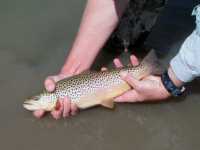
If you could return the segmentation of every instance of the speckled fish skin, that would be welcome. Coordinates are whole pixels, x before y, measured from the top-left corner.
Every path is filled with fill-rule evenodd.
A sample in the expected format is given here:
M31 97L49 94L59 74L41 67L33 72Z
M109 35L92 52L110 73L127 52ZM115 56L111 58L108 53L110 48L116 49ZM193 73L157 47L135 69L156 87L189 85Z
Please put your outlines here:
M56 88L55 95L56 93L57 97L63 97L68 96L71 100L73 102L79 101L80 98L85 95L91 94L100 89L107 89L113 87L111 86L115 86L126 83L120 78L120 71L125 71L133 74L135 78L141 78L139 77L140 75L139 74L145 71L142 66L139 66L134 68L132 67L115 70L109 71L96 72L94 71L87 73L86 73L79 75L73 76L73 77L62 80L57 83Z
M101 105L109 108L113 108L113 101L112 99L118 96L127 91L131 88L127 83L120 78L120 72L125 71L131 74L134 78L141 79L150 74L155 73L155 70L159 70L155 56L154 51L151 51L138 66L134 67L127 67L119 69L114 69L109 71L105 71L97 72L96 71L88 72L73 76L62 80L56 83L56 88L54 92L50 93L46 91L41 94L30 99L24 102L24 107L29 110L34 111L34 110L43 109L47 111L51 111L54 109L58 99L67 96L71 101L71 102L76 104L79 108L83 109L98 105Z

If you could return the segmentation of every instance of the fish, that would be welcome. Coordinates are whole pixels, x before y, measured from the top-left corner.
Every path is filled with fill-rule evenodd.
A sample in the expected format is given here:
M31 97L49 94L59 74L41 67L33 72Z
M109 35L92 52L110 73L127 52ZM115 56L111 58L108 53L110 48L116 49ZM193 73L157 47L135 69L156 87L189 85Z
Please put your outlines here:
M55 110L58 104L58 99L68 97L72 103L76 104L79 109L85 109L99 105L108 108L112 109L114 106L114 98L121 95L127 91L131 89L131 87L128 83L121 79L120 74L123 71L131 74L136 79L140 80L151 74L159 74L161 71L161 67L155 54L155 50L151 50L138 66L129 66L121 68L108 70L104 71L91 71L82 73L78 75L72 76L59 81L56 84L54 92L49 92L45 90L39 94L28 99L24 101L23 106L26 109L30 111L40 110L51 111Z

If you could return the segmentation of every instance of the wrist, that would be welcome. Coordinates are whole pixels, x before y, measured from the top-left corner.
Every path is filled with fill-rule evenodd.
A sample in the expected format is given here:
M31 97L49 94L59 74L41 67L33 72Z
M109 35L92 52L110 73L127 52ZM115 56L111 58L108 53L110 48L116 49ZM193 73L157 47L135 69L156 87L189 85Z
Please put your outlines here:
M170 65L167 71L169 77L173 83L176 87L180 87L183 86L184 83L180 80L178 79L173 70Z
M162 96L167 98L171 96L172 96L170 92L169 94L169 92L164 85L160 76L159 80L160 86L159 86L161 90L161 94L164 95Z
M173 75L173 72L171 72L172 70L171 71L169 67L168 71L166 71L162 74L161 79L163 85L168 92L173 96L178 97L176 96L181 96L185 90L185 87L183 86L183 82L177 79L174 73ZM169 73L171 73L170 75L172 76L170 78Z
M78 57L74 59L72 57L68 57L66 60L66 61L61 69L60 73L66 75L73 75L78 74L87 70L90 68L90 65L88 65L83 61L80 60L82 59L78 59Z
M86 50L89 48L83 48L86 46L82 45L83 46L76 44L75 43L73 47L72 45L72 49L71 49L69 54L61 70L61 73L67 74L65 73L74 74L78 74L89 69L94 61L98 53L101 49L95 48L91 48L90 50Z

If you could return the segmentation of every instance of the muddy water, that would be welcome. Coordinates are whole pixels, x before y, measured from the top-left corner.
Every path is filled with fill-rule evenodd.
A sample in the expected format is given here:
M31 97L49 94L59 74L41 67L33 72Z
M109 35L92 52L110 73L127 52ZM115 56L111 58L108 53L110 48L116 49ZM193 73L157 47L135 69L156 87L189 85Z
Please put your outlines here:
M44 79L47 75L56 73L63 62L66 54L75 35L83 9L85 1L61 0L57 1L49 0L38 1L40 0L31 1L19 0L21 1L1 0L0 5L0 82L0 95L1 99L0 110L0 149L10 150L14 149L29 150L41 149L46 150L65 149L76 150L81 149L94 150L92 149L100 150L104 149L115 150L127 149L146 150L175 150L179 149L186 150L190 149L197 150L200 146L199 140L200 136L199 128L200 124L199 117L200 112L199 89L200 81L195 81L191 90L190 95L177 102L172 101L163 103L151 104L118 104L114 111L107 110L103 108L97 108L84 111L75 117L56 121L47 115L44 119L39 120L35 119L32 114L24 110L21 105L25 98L40 91ZM171 55L162 60L167 62Z

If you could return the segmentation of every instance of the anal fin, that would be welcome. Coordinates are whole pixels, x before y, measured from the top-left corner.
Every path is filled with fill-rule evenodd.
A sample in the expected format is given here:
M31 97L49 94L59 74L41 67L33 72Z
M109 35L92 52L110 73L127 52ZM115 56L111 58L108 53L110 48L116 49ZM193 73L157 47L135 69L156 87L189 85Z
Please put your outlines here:
M107 108L113 109L114 107L114 100L112 99L108 99L110 100L105 100L101 102L101 105Z

